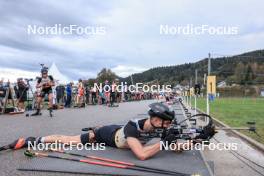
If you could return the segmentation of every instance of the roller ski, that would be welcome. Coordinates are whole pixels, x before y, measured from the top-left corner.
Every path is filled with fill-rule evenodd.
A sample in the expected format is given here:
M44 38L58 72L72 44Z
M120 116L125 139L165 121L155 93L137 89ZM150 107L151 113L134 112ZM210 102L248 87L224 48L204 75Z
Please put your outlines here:
M119 105L117 104L109 104L108 107L119 107Z
M42 114L40 111L40 109L36 109L38 110L34 113L29 116L41 116Z

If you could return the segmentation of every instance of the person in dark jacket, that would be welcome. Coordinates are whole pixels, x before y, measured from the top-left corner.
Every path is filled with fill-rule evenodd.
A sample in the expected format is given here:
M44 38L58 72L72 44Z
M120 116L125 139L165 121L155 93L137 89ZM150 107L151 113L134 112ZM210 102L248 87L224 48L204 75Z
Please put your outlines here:
M64 102L64 97L65 87L62 85L60 85L56 87L56 94L57 98L56 96L57 100L58 105L59 104Z
M24 103L27 99L27 93L28 89L29 89L27 84L24 82L22 78L18 78L17 80L17 84L14 88L16 94L18 106L19 111L23 111L25 110L25 106Z
M90 98L90 90L89 86L86 86L85 89L85 96L87 98L85 98L87 106L90 102L89 100Z
M68 83L70 84L67 84L66 89L66 101L65 106L66 108L70 108L71 107L72 93L72 83Z

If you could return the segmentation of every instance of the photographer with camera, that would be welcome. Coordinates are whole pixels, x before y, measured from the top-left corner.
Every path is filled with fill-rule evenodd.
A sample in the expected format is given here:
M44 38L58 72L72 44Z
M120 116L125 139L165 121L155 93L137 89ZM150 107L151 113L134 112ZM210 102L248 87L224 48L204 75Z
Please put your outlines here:
M48 108L49 112L51 117L52 117L52 112L53 98L52 87L55 86L54 80L52 76L50 75L48 75L48 69L47 67L43 67L41 70L41 76L42 77L38 78L36 88L39 89L40 89L40 93L38 94L37 101L37 111L30 116L34 116L41 115L40 110L41 109L41 105L42 101L46 94L48 95L48 101L49 99Z

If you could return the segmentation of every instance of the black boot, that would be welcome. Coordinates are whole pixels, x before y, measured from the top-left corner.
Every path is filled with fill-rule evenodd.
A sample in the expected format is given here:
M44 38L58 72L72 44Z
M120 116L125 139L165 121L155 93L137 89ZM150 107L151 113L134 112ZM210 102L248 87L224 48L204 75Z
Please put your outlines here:
M53 109L52 108L48 108L50 116L51 117L53 117L53 113L52 115Z
M36 142L37 142L35 137L29 137L25 139L24 138L20 138L9 144L4 146L0 147L0 151L5 150L11 149L15 150L23 148L28 146L30 142L33 146L35 141Z
M31 116L35 116L42 115L39 108L38 110L37 108L37 111L35 113L31 114Z

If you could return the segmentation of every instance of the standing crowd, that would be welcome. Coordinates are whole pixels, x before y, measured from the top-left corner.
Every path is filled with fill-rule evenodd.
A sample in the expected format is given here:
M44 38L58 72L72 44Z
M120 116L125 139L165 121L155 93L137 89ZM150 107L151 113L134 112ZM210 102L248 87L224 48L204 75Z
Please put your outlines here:
M86 81L79 79L77 85L71 82L66 85L58 84L52 76L48 74L48 68L44 66L41 70L41 76L36 79L35 90L33 91L32 87L29 82L34 80L18 78L16 84L12 87L9 82L4 85L3 81L0 81L0 109L3 114L6 110L6 106L9 102L9 100L13 100L13 106L16 107L18 112L23 112L27 109L34 109L37 111L31 115L41 115L41 110L46 104L43 102L48 101L48 109L50 112L50 116L52 116L52 110L56 109L76 107L84 107L87 105L106 105L110 107L117 106L122 102L133 101L137 101L149 99L159 99L165 97L162 93L158 93L138 91L137 92L125 91L121 92L116 89L119 84L119 80L117 78L111 82L106 79L102 85L102 90L96 88L88 85Z
M92 86L92 87L85 85L81 79L79 79L77 86L72 83L67 84L66 87L62 86L56 89L57 95L64 96L62 97L58 97L57 100L65 100L65 107L68 108L73 106L74 107L83 107L86 105L107 105L111 106L115 104L117 104L121 102L132 101L136 101L150 99L154 98L152 93L140 92L118 92L116 88L118 84L118 80L113 81L110 85L108 79L104 82L102 91L99 90ZM64 94L62 93L60 92L64 92Z

